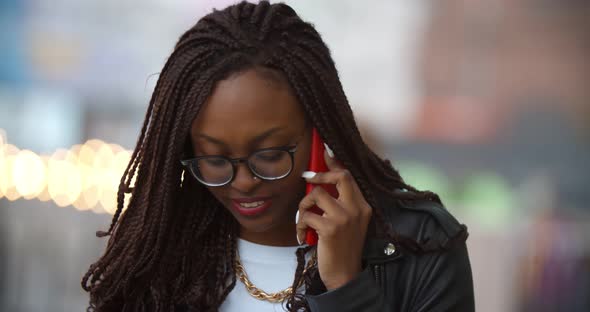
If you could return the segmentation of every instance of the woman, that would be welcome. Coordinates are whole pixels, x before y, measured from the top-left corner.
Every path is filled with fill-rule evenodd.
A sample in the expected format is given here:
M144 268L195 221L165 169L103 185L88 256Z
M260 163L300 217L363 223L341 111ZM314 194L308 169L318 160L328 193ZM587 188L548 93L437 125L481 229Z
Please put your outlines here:
M390 163L374 154L361 139L328 49L311 24L302 21L288 5L263 2L252 4L243 2L205 16L181 36L159 77L136 148L121 181L118 197L118 207L108 233L98 232L98 236L111 235L105 254L90 267L82 282L83 289L90 292L91 310L103 311L281 311L281 306L290 311L470 311L474 309L470 266L465 243L467 231L443 208L436 194L419 191L406 184ZM316 128L329 147L325 156L330 172L316 173L305 171L309 158L312 128ZM340 195L334 199L319 187L306 196L305 184L335 184ZM308 228L316 229L319 237L317 246L300 245ZM308 211L315 204L325 212L322 216ZM122 213L125 194L131 194L127 210Z

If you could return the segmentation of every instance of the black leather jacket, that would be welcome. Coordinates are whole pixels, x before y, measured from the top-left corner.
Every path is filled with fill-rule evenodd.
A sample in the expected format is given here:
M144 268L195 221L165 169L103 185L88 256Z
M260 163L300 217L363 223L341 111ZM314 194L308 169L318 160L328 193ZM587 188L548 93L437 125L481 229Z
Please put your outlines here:
M466 229L441 205L427 200L399 209L392 206L382 210L386 213L386 218L396 232L431 246L440 246L447 250L418 254L410 252L397 245L389 245L390 241L373 237L366 240L363 256L364 270L358 277L341 287L318 295L305 295L311 310L315 312L389 312L464 311L474 311L474 296L471 269L465 242L467 234ZM394 205L389 201L383 200L383 205Z

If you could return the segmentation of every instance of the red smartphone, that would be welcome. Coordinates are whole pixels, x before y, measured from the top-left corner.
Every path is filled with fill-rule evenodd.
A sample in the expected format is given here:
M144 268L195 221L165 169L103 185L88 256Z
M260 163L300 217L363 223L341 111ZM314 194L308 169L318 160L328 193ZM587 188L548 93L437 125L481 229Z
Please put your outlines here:
M308 171L321 172L325 172L329 171L325 162L324 155L324 151L325 149L324 144L316 128L313 128L312 133L312 138L310 156L308 167ZM307 183L306 188L306 195L315 187L322 187L331 195L336 198L339 196L335 185L331 184L322 184L320 185ZM318 236L315 230L311 228L308 228L306 234L305 242L309 245L317 245L318 240ZM314 206L309 210L320 215L324 213L319 207Z

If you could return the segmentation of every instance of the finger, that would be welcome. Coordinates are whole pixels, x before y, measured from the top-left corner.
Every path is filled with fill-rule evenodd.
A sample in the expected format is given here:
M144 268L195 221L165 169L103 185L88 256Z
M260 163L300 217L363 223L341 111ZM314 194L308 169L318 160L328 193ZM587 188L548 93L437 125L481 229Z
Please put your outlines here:
M324 157L326 165L331 172L333 170L344 169L344 166L336 159L334 154L333 152L328 145L324 143L325 150L324 153Z
M334 184L339 194L339 199L345 202L353 201L355 197L362 196L362 194L351 173L345 169L340 169L333 171L316 173L311 175L309 171L305 172L303 176L308 183L319 184Z
M297 240L300 245L301 245L305 242L307 227L308 227L306 223L300 222L300 221L302 214L299 209L296 214L296 230Z
M322 187L316 186L313 190L302 199L299 204L299 209L300 213L303 213L316 205L318 207L328 216L343 214L345 212L338 201L338 200L333 197L325 190Z
M299 240L302 244L305 240L306 234L307 229L310 228L314 229L318 234L323 233L329 224L329 220L317 214L307 211L299 214L299 219L296 226L298 242Z

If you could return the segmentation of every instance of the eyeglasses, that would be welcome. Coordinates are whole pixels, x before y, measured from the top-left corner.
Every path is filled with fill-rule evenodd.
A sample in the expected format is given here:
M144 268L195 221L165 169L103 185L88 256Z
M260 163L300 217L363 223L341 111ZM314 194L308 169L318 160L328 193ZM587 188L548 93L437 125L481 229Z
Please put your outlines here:
M246 157L236 158L231 158L219 155L201 156L185 160L181 160L181 164L186 167L197 180L204 185L214 187L228 185L234 178L237 164L245 162L254 176L266 181L278 180L284 178L290 174L293 168L294 162L294 153L296 152L299 141L293 145L287 146L266 148L254 151Z

